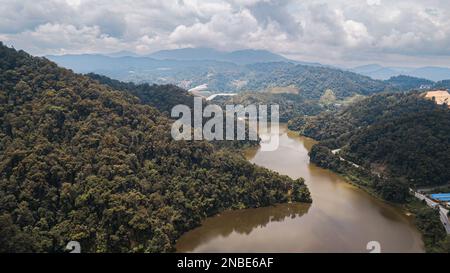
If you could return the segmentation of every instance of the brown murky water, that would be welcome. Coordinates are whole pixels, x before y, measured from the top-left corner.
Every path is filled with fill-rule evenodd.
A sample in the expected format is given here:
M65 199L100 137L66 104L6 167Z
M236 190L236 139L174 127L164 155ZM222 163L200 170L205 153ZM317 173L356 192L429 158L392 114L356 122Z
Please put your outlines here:
M403 210L376 199L365 192L347 183L340 176L309 163L308 151L315 142L310 139L301 137L287 129L286 125L280 125L280 146L276 151L266 152L256 149L246 151L247 158L254 163L294 178L304 177L312 195L313 204L284 204L271 207L236 211L228 211L205 220L201 226L183 235L177 242L177 251L182 252L369 252L366 248L368 241L378 241L381 245L381 252L424 252L423 243L420 234L415 227L411 216L407 216Z

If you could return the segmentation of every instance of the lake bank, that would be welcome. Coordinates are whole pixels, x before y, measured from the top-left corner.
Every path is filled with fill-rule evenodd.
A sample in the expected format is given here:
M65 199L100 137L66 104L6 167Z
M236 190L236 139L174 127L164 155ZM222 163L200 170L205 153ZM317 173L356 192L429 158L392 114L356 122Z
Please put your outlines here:
M413 217L401 209L381 201L364 191L350 184L342 177L332 172L310 164L308 153L315 141L298 135L288 130L284 124L280 126L280 147L274 152L264 152L259 148L247 149L245 155L251 162L293 178L303 177L311 192L313 203L295 208L296 204L285 204L274 207L228 212L206 219L201 226L183 235L177 242L177 251L182 252L366 252L367 243L371 241L379 241L384 252L424 252L422 237L415 226Z

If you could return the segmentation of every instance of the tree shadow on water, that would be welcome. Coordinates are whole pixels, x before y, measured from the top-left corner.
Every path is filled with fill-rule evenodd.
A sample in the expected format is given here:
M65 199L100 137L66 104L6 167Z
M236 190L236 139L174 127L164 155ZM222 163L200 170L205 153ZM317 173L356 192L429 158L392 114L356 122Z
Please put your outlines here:
M300 217L308 213L311 204L297 203L291 204L281 204L263 208L228 211L222 213L216 216L206 219L201 226L183 235L178 241L177 246L177 250L181 252L187 252L195 250L199 246L206 243L211 240L220 237L226 238L235 233L243 235L249 235L254 229L267 227L270 223L281 222Z

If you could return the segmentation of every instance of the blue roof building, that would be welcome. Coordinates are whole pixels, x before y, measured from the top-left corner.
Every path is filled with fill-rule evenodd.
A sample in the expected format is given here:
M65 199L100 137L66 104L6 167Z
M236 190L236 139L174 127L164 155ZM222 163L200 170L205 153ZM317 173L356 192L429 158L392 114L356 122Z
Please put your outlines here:
M432 194L430 195L432 199L439 201L446 202L450 202L450 193L441 193L437 194Z

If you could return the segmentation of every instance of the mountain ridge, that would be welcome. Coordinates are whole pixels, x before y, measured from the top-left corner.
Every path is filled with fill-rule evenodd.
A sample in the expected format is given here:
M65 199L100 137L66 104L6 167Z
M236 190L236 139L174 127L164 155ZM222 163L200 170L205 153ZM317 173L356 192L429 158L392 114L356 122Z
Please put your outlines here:
M384 66L377 64L366 64L368 65L357 66L348 70L371 77L375 79L384 80L388 80L389 78L402 75L414 77L421 78L437 82L438 81L446 80L450 79L450 68L446 67L434 66L428 66L412 68L408 67L394 67Z
M186 89L190 89L206 84L212 92L223 92L262 91L274 88L297 88L309 98L320 98L327 89L332 89L339 98L360 94L368 94L374 92L380 92L389 89L389 85L381 81L372 79L366 76L335 68L320 66L311 66L286 62L253 63L244 65L240 65L228 62L197 60L159 60L147 57L124 57L116 58L100 55L71 55L67 56L49 56L49 58L60 65L74 70L79 73L91 73L101 74L118 80L139 83L174 84Z

